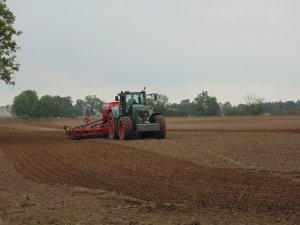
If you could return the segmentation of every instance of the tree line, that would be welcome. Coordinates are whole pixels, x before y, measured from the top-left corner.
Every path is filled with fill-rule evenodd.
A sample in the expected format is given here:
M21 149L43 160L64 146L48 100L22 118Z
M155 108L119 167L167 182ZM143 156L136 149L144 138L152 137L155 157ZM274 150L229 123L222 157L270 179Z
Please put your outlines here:
M203 91L191 102L190 99L182 100L179 104L175 103L169 103L167 96L164 96L164 102L159 101L156 103L159 109L167 116L218 116L222 115L227 116L235 116L258 115L291 115L300 114L300 100L296 101L288 101L284 102L280 101L270 102L266 102L264 98L260 98L254 95L248 95L244 97L245 103L240 104L233 106L229 101L224 103L217 102L217 98L215 97L209 96L207 91Z
M25 90L18 95L14 98L13 103L10 109L12 115L23 118L33 118L66 117L73 117L77 116L90 115L94 116L100 113L102 105L102 101L97 97L93 95L86 96L84 100L78 99L74 106L71 97L66 97L45 95L39 98L37 92L33 90Z
M209 95L207 91L201 91L193 100L187 99L183 100L179 103L170 103L168 96L162 94L158 94L158 99L154 100L150 98L147 99L147 105L152 106L155 112L163 113L166 116L177 116L181 117L188 116L217 116L221 115L228 116L255 115L285 115L300 114L300 101L295 102L291 101L266 102L263 98L259 98L254 95L248 95L244 97L245 103L233 107L230 102L221 103L217 101L217 98ZM12 115L19 117L26 118L68 117L85 116L83 115L97 116L101 113L102 107L102 102L100 98L95 95L89 95L82 99L77 99L74 103L71 97L66 97L45 95L39 98L37 92L33 90L25 90L15 97L12 105L10 107L9 105L0 107L3 110L10 111Z

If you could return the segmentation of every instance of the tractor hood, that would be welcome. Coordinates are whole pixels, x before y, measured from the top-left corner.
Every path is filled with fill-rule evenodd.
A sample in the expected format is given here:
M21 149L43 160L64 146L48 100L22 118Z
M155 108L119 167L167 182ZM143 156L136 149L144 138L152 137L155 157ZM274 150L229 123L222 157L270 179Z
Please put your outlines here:
M137 122L138 120L138 123L149 123L149 119L152 114L153 114L153 110L152 107L143 105L135 104L137 105L133 105L132 110L132 115Z

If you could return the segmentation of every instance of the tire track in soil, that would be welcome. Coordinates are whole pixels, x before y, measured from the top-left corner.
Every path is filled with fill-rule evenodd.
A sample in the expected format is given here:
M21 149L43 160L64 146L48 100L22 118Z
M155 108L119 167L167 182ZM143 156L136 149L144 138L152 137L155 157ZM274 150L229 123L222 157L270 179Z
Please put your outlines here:
M60 132L23 132L9 129L5 132L1 132L1 148L3 152L19 173L26 178L39 183L54 184L60 184L115 192L136 198L163 204L167 202L182 204L186 204L191 210L199 208L207 208L211 207L235 209L245 211L257 211L269 213L284 214L299 217L300 193L300 183L286 179L276 178L265 172L257 172L239 169L220 169L196 165L189 162L174 159L154 153L123 146L102 140L98 142L80 141L70 141Z

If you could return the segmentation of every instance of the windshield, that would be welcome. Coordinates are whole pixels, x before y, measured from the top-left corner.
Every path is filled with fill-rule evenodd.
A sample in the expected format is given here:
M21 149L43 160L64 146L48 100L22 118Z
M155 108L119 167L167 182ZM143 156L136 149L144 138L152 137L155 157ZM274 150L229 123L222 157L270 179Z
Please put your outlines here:
M141 104L146 105L146 101L145 94L143 93L128 93L126 96L126 101L127 103L129 101L134 102L135 100L136 104Z

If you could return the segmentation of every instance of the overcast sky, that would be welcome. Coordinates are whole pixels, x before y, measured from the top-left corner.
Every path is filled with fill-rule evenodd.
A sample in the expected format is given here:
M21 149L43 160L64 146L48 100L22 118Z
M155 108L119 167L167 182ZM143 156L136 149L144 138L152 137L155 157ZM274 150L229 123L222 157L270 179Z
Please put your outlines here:
M179 102L183 99L192 99L203 90L207 90L210 96L216 96L219 102L230 101L234 104L243 103L246 94L254 94L269 101L282 100L300 100L300 1L294 0L147 0L34 0L8 0L7 4L16 16L15 26L24 32L17 40L21 48L17 59L21 65L20 72L15 74L16 85L12 87L0 82L0 105L11 104L14 97L24 90L29 89L36 90L40 96L47 94L65 96L71 96L74 100L93 94L107 101L113 100L116 93L122 90L141 90L145 85L149 92L165 93L172 102Z

